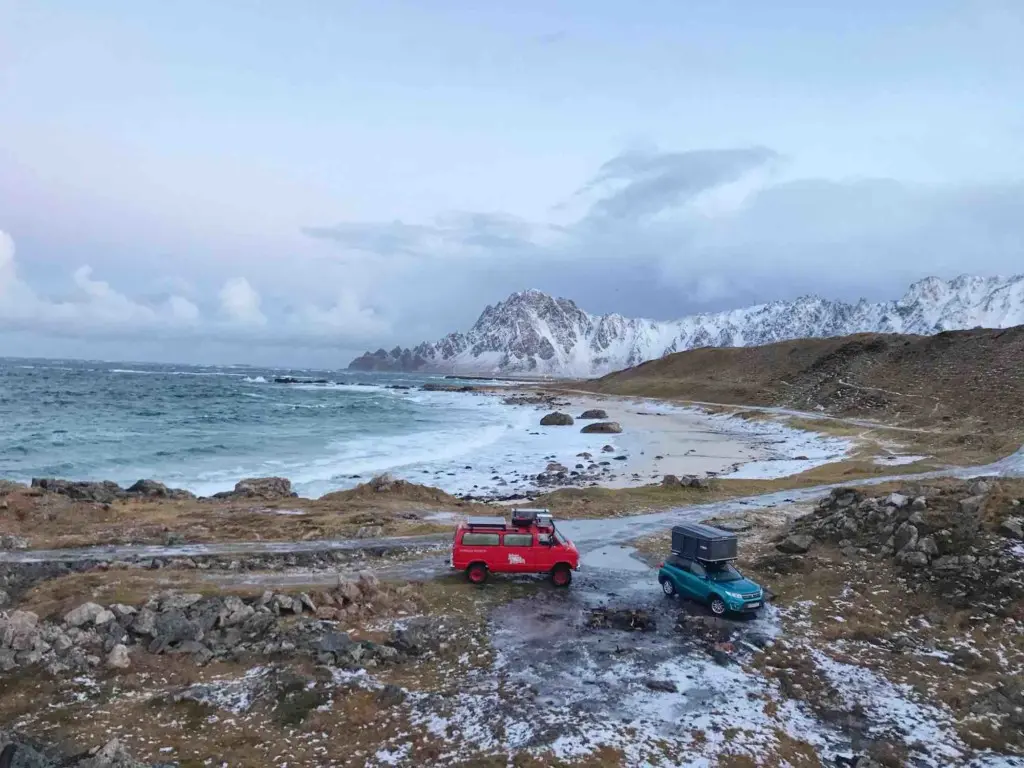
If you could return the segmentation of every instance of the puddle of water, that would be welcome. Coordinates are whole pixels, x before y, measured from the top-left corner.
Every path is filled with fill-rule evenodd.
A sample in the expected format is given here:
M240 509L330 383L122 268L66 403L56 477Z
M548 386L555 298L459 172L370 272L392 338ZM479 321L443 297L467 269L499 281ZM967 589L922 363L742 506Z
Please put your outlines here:
M584 568L589 568L638 572L651 572L651 568L635 556L636 548L629 546L607 545L596 550L589 551L582 555L581 562Z

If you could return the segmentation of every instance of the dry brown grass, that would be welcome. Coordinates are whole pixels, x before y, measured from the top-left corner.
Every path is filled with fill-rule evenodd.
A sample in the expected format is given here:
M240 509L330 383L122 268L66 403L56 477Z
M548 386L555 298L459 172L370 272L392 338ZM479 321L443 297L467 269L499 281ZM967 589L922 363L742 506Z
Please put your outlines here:
M795 475L773 480L734 480L726 478L711 479L708 489L669 487L657 485L618 489L596 487L560 489L539 497L532 503L550 508L556 517L565 519L611 517L760 495L768 493L920 472L933 469L934 465L924 462L918 464L886 467L865 459L852 459L820 466Z
M34 548L59 548L105 544L164 544L173 537L189 542L264 541L302 540L353 537L364 527L380 525L382 535L414 535L446 531L452 527L424 520L424 516L437 511L457 511L469 514L488 514L490 507L463 502L436 489L400 482L393 489L382 492L363 486L315 500L287 499L270 501L200 500L126 500L107 505L73 501L64 497L21 488L5 496L0 507L0 532L27 537ZM276 514L278 510L302 511L301 515Z

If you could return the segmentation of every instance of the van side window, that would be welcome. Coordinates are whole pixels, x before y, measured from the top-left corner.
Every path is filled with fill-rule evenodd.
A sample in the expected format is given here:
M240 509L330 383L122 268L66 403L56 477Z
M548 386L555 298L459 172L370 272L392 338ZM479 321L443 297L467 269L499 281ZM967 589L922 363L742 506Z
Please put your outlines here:
M542 545L547 545L551 543L552 536L548 533L542 533L538 534L538 543Z
M504 534L504 545L507 547L530 547L533 543L533 534Z
M468 546L498 546L500 542L499 534L495 533L472 533L468 532L463 534L462 540L462 544Z

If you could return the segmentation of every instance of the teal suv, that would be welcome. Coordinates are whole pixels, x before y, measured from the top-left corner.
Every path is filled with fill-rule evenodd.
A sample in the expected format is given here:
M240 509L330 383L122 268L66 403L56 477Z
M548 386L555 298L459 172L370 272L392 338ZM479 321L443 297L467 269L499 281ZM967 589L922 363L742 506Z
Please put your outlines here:
M721 616L730 611L747 613L756 611L763 606L764 594L761 586L746 578L730 562L708 563L672 555L659 567L658 580L667 596L680 595L707 604L713 614Z

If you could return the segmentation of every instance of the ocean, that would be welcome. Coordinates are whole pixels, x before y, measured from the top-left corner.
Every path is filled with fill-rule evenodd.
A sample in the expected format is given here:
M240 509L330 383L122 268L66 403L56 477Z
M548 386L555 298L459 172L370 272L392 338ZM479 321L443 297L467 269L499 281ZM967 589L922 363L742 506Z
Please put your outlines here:
M349 487L384 472L454 492L472 493L495 485L493 478L528 466L543 469L548 453L571 454L580 438L565 434L558 443L536 440L537 411L503 404L501 397L419 390L422 383L459 383L438 377L334 371L0 359L0 478L24 482L44 476L83 480L113 480L123 485L147 477L203 495L229 490L244 476L287 476L301 495L311 497ZM312 381L304 383L274 383L288 377Z

